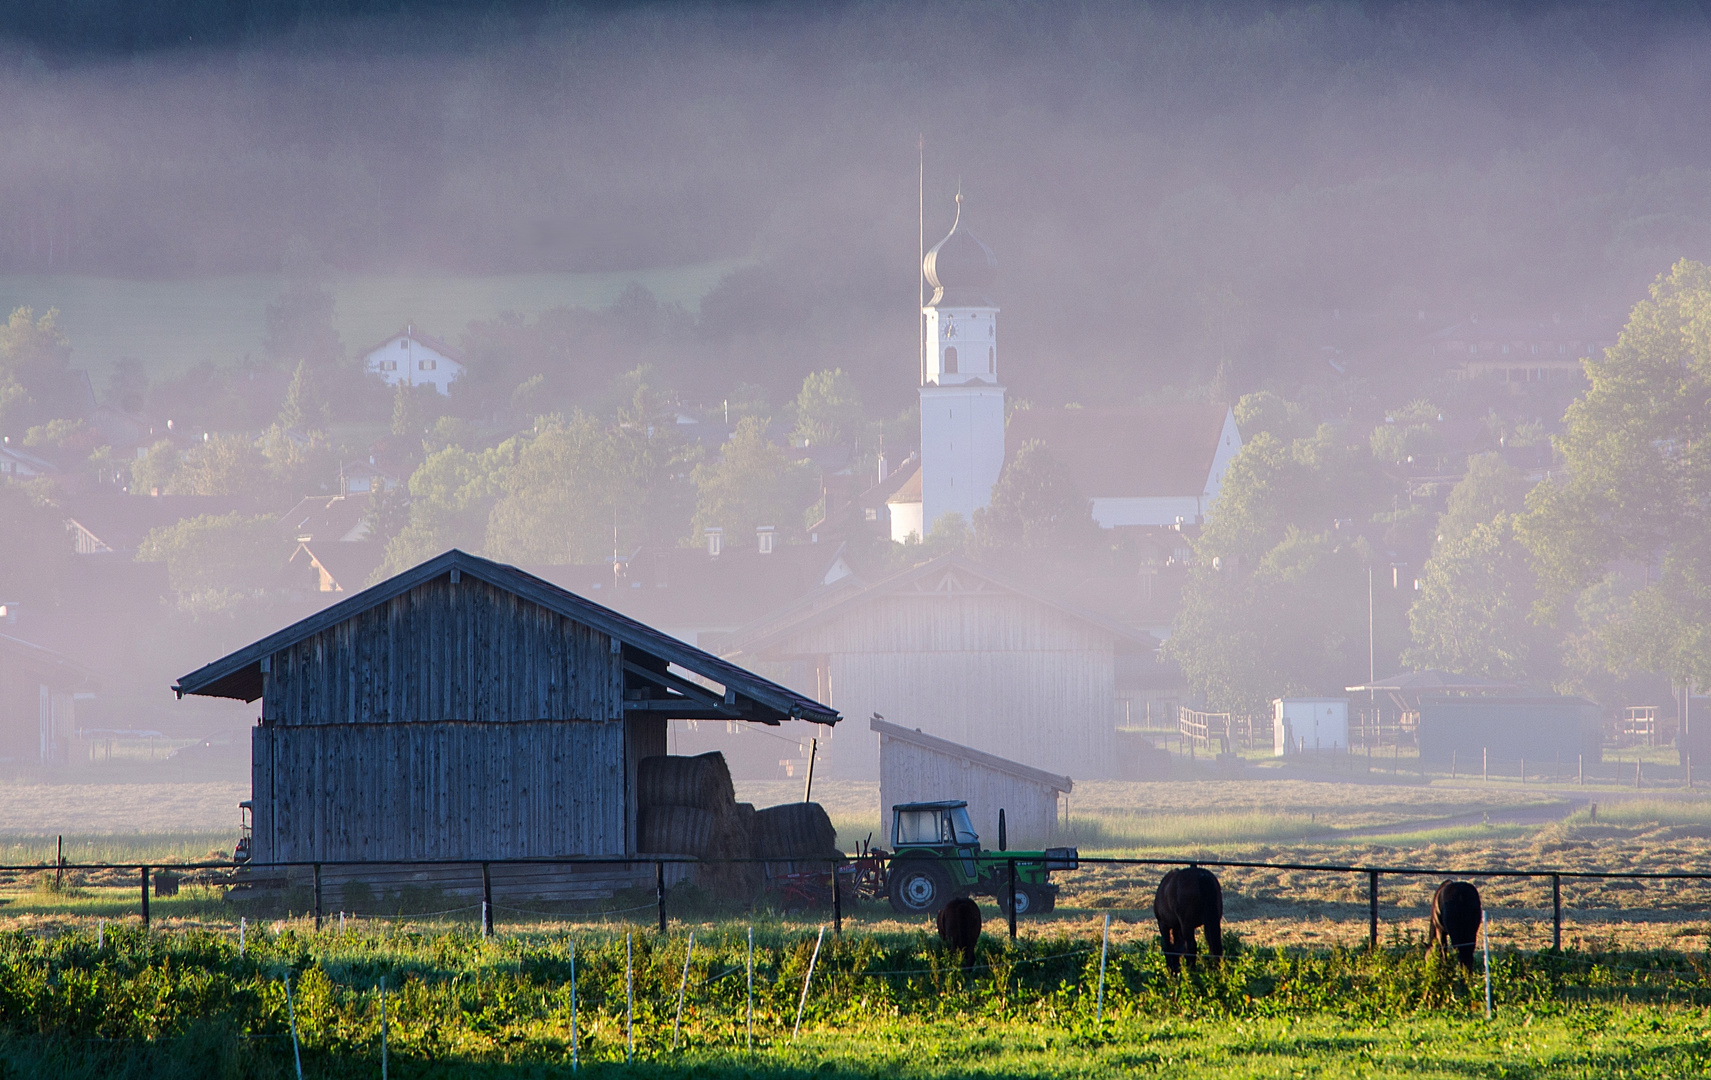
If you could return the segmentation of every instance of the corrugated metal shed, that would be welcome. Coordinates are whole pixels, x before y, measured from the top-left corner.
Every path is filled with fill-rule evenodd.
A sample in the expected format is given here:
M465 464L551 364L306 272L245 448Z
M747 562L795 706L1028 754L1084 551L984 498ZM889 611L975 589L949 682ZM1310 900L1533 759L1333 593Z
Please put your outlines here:
M1073 790L1072 778L1051 773L875 718L870 719L870 729L879 734L881 814L888 830L892 806L903 803L942 800L964 800L985 847L997 847L999 809L1004 809L1010 847L1025 847L1050 843L1056 830L1059 796Z

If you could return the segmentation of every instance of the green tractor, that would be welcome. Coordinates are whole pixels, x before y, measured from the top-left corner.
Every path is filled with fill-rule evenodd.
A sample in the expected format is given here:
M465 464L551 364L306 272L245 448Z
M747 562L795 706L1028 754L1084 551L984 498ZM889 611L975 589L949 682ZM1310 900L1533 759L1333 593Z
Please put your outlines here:
M1049 882L1050 871L1077 869L1079 852L1074 848L1050 848L1039 851L1006 851L1001 817L1000 851L982 850L969 818L966 801L940 801L901 804L893 807L892 852L884 874L884 889L894 910L903 915L935 914L954 896L992 895L1007 915L1013 903L1016 916L1042 914L1054 909L1058 886ZM1009 899L1010 868L1013 862L1015 889Z

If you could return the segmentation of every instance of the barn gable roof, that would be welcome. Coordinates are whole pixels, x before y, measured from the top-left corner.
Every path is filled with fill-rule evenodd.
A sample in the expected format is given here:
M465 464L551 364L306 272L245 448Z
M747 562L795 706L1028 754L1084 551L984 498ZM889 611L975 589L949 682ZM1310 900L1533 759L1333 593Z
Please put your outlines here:
M870 729L884 737L894 739L943 756L1049 788L1057 792L1068 793L1073 790L1073 781L1070 777L1051 773L944 739L888 722L876 714L870 720Z
M1094 614L1049 600L1001 578L991 570L954 555L947 554L826 603L817 595L799 604L794 618L767 618L738 631L722 644L722 654L729 657L746 653L752 655L766 652L805 630L832 620L873 597L898 594L929 595L956 595L970 590L1016 594L1117 639L1153 648L1157 641L1147 632Z
M482 581L612 637L627 648L725 686L727 695L721 703L710 691L683 680L672 680L688 715L698 716L709 708L731 718L778 725L784 719L801 719L832 725L840 719L837 711L643 624L518 569L452 549L186 675L172 688L180 698L187 694L255 700L263 694L262 662L278 651L379 606L443 575L454 574Z

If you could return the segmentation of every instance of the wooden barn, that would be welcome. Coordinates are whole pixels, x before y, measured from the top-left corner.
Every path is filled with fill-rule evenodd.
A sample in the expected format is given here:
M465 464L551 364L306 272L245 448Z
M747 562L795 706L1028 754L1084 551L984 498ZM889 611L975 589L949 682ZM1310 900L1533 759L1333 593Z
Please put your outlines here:
M907 728L1056 772L1101 779L1120 775L1115 733L1121 718L1118 682L1119 661L1132 654L1151 655L1158 643L1150 634L1048 599L1010 583L990 569L947 555L861 589L840 581L841 591L732 635L720 650L726 658L780 672L796 687L848 715L880 715ZM844 732L819 746L830 775L868 779L878 775L878 738L870 732Z
M999 809L1004 809L1009 847L1046 846L1056 834L1060 797L1074 788L1070 779L876 718L870 719L870 729L879 735L881 821L888 827L893 806L904 803L946 800L966 800L970 817L985 847L997 847Z
M76 699L80 692L94 689L92 674L66 656L12 635L0 633L0 765L63 765L72 762L72 747L78 736L76 720Z
M717 719L774 725L790 719L833 725L837 712L658 631L514 568L452 550L180 678L175 692L263 702L252 740L253 861L471 860L638 854L637 768L642 758L665 754L667 718Z

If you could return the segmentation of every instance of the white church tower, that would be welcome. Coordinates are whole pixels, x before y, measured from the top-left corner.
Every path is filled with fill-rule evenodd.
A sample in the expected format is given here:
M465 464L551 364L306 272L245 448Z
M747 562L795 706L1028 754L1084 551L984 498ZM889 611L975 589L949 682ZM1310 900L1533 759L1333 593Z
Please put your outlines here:
M996 277L996 260L990 249L961 225L962 194L958 193L956 220L947 236L926 253L922 271L934 291L924 308L926 345L924 380L920 390L922 523L928 530L944 513L957 512L971 524L974 510L987 506L1005 460L1005 392L996 375L996 317L999 310L986 291Z

